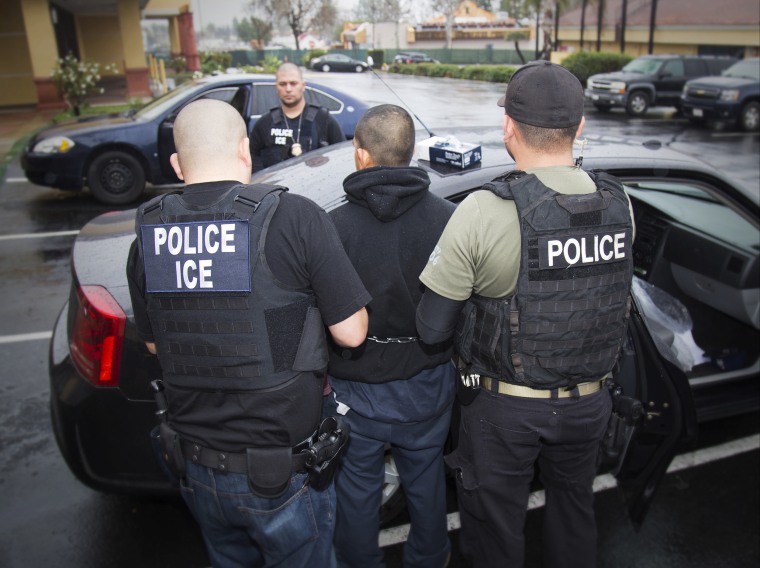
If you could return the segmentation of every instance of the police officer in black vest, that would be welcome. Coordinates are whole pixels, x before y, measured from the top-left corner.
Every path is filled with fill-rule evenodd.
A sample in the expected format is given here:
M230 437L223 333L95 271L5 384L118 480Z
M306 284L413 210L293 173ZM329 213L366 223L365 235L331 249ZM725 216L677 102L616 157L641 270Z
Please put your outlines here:
M620 183L609 175L585 173L573 160L573 144L583 127L584 87L568 70L547 61L535 61L515 71L499 104L504 107L504 143L518 170L496 179L467 197L455 211L420 279L428 287L417 309L417 328L424 341L433 343L454 335L460 375L461 422L457 447L445 460L456 472L461 519L460 550L475 567L520 567L524 561L524 526L531 484L537 464L546 497L544 524L544 565L552 568L596 566L596 533L592 489L599 446L611 414L611 396L604 384L617 359L626 330L632 272L631 248L633 229L629 203Z
M156 382L157 400L165 418L159 427L163 460L180 480L183 496L201 528L214 567L273 566L304 567L336 565L332 548L335 498L328 467L348 435L333 423L319 425L327 357L325 325L335 342L352 348L362 343L368 330L365 306L370 298L344 252L328 216L312 202L277 185L249 185L251 172L250 147L242 117L227 103L207 99L191 103L180 112L173 127L177 153L170 158L178 177L186 182L185 192L163 195L139 207L137 214L137 238L130 252L127 272L137 330L151 352L158 356L164 379Z
M283 63L278 69L276 75L276 88L281 104L260 117L255 124L251 136L251 151L253 162L253 172L318 148L344 141L345 135L337 121L326 108L306 103L304 95L306 85L300 67L292 63Z

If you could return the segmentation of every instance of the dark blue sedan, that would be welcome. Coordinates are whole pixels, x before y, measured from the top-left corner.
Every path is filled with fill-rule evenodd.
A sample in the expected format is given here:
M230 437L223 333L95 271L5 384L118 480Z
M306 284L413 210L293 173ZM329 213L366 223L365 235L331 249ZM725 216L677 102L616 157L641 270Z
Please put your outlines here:
M34 136L22 153L21 164L28 179L33 183L65 190L80 190L86 185L97 200L110 204L122 204L134 201L143 193L146 182L159 185L179 182L169 163L169 156L175 151L173 139L173 121L180 109L192 101L203 98L213 98L229 102L241 113L250 132L258 117L279 103L275 88L275 76L242 74L208 77L185 83L138 110L105 117L84 117L47 128ZM306 88L305 97L307 102L326 107L337 120L348 137L353 138L355 125L369 105L328 87L309 83Z

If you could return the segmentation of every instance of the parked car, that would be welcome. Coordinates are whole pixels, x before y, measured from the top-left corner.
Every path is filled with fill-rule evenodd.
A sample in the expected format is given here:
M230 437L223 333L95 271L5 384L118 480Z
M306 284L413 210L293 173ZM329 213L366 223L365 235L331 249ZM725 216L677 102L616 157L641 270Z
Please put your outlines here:
M370 68L367 63L350 57L343 54L333 53L329 53L312 59L310 65L313 70L325 72L335 71L362 72L366 71Z
M137 200L144 190L146 182L156 185L180 182L169 164L169 156L174 152L173 123L178 112L188 103L201 98L213 98L229 102L241 113L250 132L257 119L269 109L278 105L274 76L241 74L209 77L185 83L138 110L102 117L83 117L48 127L34 136L22 151L21 164L27 178L33 183L65 190L80 190L86 185L97 200L110 204L124 204ZM306 100L327 108L338 121L347 137L352 138L356 123L368 107L364 102L326 86L309 82L305 94Z
M685 440L694 435L697 420L707 420L760 410L760 328L758 240L758 202L720 173L701 162L664 147L589 138L582 165L612 172L624 181L634 209L637 235L633 247L635 271L639 279L683 302L693 321L693 337L708 358L684 372L658 351L648 330L663 329L667 346L676 342L671 328L638 312L641 300L637 297L629 337L616 379L628 394L644 402L646 415L617 475L619 485L638 499L631 509L637 523L642 520L646 505L671 458ZM134 210L102 214L83 227L74 244L71 260L72 280L70 297L57 319L50 345L49 360L52 425L61 453L74 475L85 484L100 491L155 495L174 491L161 472L151 449L149 433L156 423L155 404L148 382L161 376L159 365L136 335L125 272L127 253L134 236ZM295 193L307 195L328 211L345 202L342 180L355 169L352 143L348 142L327 147L258 172L253 181L283 184ZM419 160L415 163L429 172L432 192L457 203L488 180L512 168L497 132L470 132L471 142L482 140L482 162L464 170ZM385 520L403 503L392 462L387 468L383 515ZM677 331L689 329L682 320Z
M679 106L682 89L688 79L711 75L717 75L738 60L736 58L703 56L657 55L649 55L633 59L618 72L593 75L587 80L586 97L599 111L605 112L614 107L623 107L630 116L643 116L650 106Z
M439 61L421 52L399 52L394 57L393 63L409 64L416 63L439 63Z
M696 122L708 120L723 120L735 123L744 131L757 131L760 127L760 58L749 58L737 62L717 76L702 77L688 81L685 85L681 97L681 107L685 116Z

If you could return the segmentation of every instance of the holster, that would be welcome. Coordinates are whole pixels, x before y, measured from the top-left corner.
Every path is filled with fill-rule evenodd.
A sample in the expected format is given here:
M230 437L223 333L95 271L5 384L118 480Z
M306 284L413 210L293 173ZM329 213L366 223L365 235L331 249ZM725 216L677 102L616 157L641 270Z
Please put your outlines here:
M319 430L317 440L306 452L305 465L309 472L309 485L317 491L323 490L329 486L335 473L339 458L343 452L350 436L350 426L341 419L334 417L328 417L322 421Z
M640 424L644 412L642 403L637 399L623 395L621 387L613 382L608 380L608 386L611 392L613 407L607 429L601 441L597 462L598 468L608 468L613 476L618 474L621 468L631 441Z
M168 468L172 475L177 478L181 478L185 476L185 462L182 451L178 434L169 426L168 422L161 422L158 427L159 431L159 440L162 451L161 457L163 462Z
M247 469L248 485L253 493L263 498L275 498L281 496L286 490L289 484L293 470L293 455L290 447L271 447L269 448L246 448L247 461L248 465Z

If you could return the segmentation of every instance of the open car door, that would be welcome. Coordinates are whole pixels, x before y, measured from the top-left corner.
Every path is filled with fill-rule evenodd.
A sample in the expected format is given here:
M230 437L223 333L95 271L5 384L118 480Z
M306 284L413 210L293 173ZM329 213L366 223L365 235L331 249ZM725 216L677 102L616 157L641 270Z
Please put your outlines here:
M696 436L697 418L691 390L685 373L661 355L656 346L637 303L636 296L632 295L633 299L627 339L614 380L622 388L624 395L642 402L643 411L638 418L635 430L621 462L613 467L613 473L623 494L633 526L638 530L643 522L658 485L665 474L675 454Z

